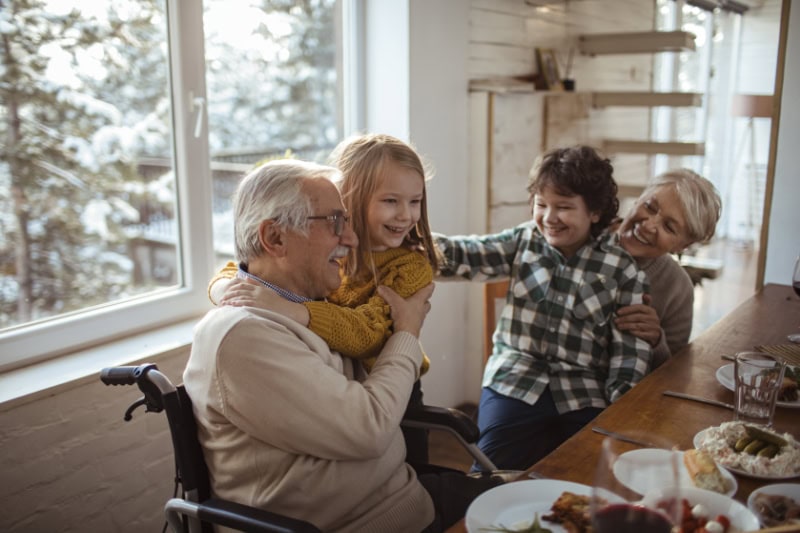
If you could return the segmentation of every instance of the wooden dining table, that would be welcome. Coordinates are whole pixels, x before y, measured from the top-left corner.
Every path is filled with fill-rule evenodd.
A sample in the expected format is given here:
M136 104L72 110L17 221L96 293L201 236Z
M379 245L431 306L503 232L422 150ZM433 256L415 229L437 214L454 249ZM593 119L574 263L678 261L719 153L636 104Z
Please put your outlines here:
M730 409L664 395L669 390L733 404L735 394L719 383L715 374L721 366L731 362L722 359L722 355L733 355L737 352L751 350L756 346L788 344L787 335L800 331L800 300L789 285L768 284L700 335L603 412L595 419L552 452L532 466L520 479L543 478L563 480L589 485L593 482L604 436L591 430L596 426L618 433L632 435L649 435L652 440L668 441L682 450L693 448L693 438L699 431L734 419L734 413ZM781 432L788 432L800 440L800 408L777 406L772 427ZM736 474L738 489L734 497L744 504L752 491L767 484L786 481L765 480ZM464 531L463 522L451 532ZM630 444L629 449L637 449L636 445ZM800 482L796 477L790 482Z

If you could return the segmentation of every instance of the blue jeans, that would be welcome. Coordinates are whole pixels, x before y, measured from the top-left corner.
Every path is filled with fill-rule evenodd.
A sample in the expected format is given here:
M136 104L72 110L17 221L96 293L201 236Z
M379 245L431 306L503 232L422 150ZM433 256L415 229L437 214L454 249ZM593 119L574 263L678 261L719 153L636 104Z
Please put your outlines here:
M590 407L562 414L557 411L548 386L534 405L498 393L488 388L482 389L478 413L478 424L480 431L478 446L494 463L498 469L525 470L548 454L598 415L603 409ZM472 470L478 470L477 465L473 465Z

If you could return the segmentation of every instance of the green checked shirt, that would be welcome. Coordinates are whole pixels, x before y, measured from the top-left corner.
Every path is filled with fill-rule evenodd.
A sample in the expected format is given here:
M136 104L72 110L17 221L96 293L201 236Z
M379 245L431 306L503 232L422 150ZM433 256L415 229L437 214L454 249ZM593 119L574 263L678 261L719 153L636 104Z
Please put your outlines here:
M435 241L445 257L440 275L478 281L510 278L509 292L493 337L494 348L485 368L483 385L501 394L534 404L548 385L559 413L590 407L603 408L617 399L643 378L651 366L651 349L648 343L616 328L613 320L617 307L640 303L646 288L646 278L633 259L617 242L616 234L605 234L591 240L568 259L548 244L532 221L494 235L448 237L435 234Z

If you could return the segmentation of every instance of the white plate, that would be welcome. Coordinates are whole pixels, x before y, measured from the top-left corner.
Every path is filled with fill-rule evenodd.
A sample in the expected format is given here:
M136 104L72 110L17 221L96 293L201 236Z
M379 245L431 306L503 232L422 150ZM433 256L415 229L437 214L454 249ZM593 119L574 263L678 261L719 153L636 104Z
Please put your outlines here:
M760 494L772 494L784 496L791 498L800 506L800 484L785 483L783 484L774 484L764 486L753 491L748 498L747 503L749 509L761 520L761 517L754 504L755 498Z
M782 480L800 477L800 473L791 475L777 475L771 476L755 474L733 467L724 465L718 462L719 465L732 472L738 474L748 477L767 480ZM708 429L704 429L696 434L693 439L693 444L695 448L701 448L705 435Z
M673 483L670 465L666 460L672 452L677 454L678 470L679 477L678 484L682 487L695 487L683 460L683 452L658 449L638 449L621 454L614 465L614 475L623 485L640 494L645 494L650 491ZM739 487L734 476L724 468L720 468L720 472L725 482L727 490L725 494L732 497ZM663 462L664 464L655 469L645 469L643 465Z
M708 511L708 519L713 519L718 515L722 514L730 519L732 528L737 531L751 531L759 529L760 525L758 519L754 513L744 505L730 497L710 491L696 488L680 487L677 494L680 498L687 500L691 506L702 504ZM660 501L675 497L675 487L654 490L646 495L643 501L644 505L654 506Z
M555 480L527 480L508 483L495 487L477 497L468 508L466 515L466 528L469 533L481 533L481 528L500 527L501 523L504 527L520 529L532 524L535 513L538 513L541 525L555 533L562 533L566 531L561 525L543 520L542 516L548 514L554 502L566 491L580 495L591 496L592 490L590 486L571 482Z
M734 364L727 364L719 368L716 372L716 378L719 383L728 390L735 391L734 370ZM800 396L797 401L780 401L776 402L776 406L794 408L800 408Z

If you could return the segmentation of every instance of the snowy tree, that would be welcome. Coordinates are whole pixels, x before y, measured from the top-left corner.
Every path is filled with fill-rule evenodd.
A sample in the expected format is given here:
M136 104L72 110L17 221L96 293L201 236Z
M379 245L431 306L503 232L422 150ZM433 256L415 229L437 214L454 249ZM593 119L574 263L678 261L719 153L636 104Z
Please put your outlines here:
M0 202L3 214L0 253L4 276L0 292L0 326L20 323L116 299L130 290L130 266L122 227L126 215L134 214L120 194L126 182L138 179L134 153L154 135L152 129L157 120L148 122L145 115L126 120L125 114L134 112L133 98L117 92L115 101L103 94L113 92L113 80L130 79L130 58L147 57L138 33L154 31L153 18L159 15L150 2L129 2L106 6L107 11L89 16L75 9L63 12L57 8L65 3L39 0L0 0L1 81L0 86L0 106L2 138L0 172ZM99 203L109 206L97 226L87 225L85 209ZM147 95L145 108L156 109L158 101L164 99L163 82L161 95Z
M0 317L0 329L151 291L157 282L138 280L130 245L158 220L174 221L176 216L171 134L171 103L168 91L167 24L163 0L113 0L74 2L59 0L0 0ZM231 151L253 153L253 161L291 149L299 153L311 146L327 152L338 138L333 0L208 0L204 1L209 129L212 157Z

